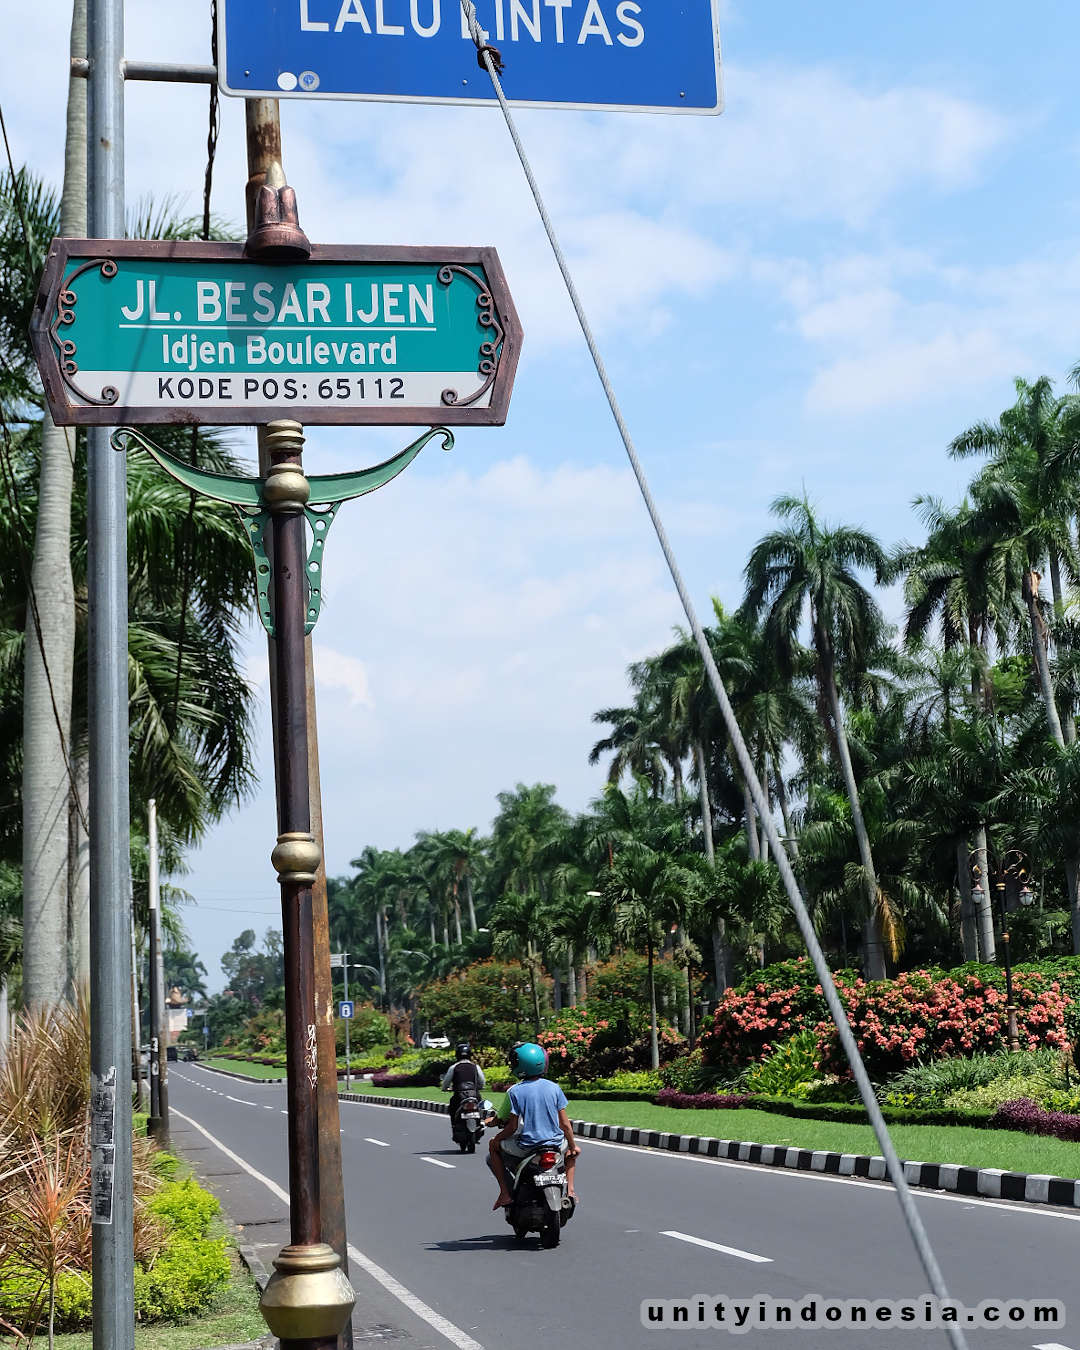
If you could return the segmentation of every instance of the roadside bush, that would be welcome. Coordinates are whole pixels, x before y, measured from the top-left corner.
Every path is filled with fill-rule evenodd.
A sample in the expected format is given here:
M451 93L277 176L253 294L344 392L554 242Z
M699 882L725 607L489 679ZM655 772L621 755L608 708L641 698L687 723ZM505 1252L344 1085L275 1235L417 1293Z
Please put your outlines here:
M1062 1140L1080 1142L1080 1115L1045 1110L1036 1103L1028 1099L1018 1099L1000 1105L993 1118L993 1124L998 1128L1020 1130L1026 1133L1051 1136Z
M354 1015L349 1028L350 1053L353 1058L368 1051L374 1052L389 1046L391 1030L388 1018L368 1003L354 1005ZM337 1054L343 1057L345 1049L345 1023L341 1018L335 1018L335 1041Z
M859 979L849 983L837 976L837 986L871 1078L882 1079L918 1060L935 1060L998 1050L1006 1032L1005 991L975 975L951 976L925 970L903 973L896 980L867 983ZM1065 1015L1068 1003L1059 981L1035 972L1017 972L1013 980L1020 1044L1033 1051L1041 1045L1063 1048L1068 1045ZM848 1072L831 1019L817 1024L821 1068L829 1072Z
M617 1072L647 1069L650 1057L649 1018L638 1008L628 1020L613 1020L598 1016L590 1003L589 1007L564 1010L539 1034L538 1041L549 1053L551 1075L575 1083L584 1079L595 1080ZM661 1059L669 1059L682 1043L678 1033L665 1022L658 1025L658 1040Z
M672 1107L678 1109L737 1109L753 1105L753 1101L749 1094L684 1093L665 1088L655 1098L656 1105Z
M1033 1051L1023 1051L1013 1054L1006 1051L945 1059L914 1065L889 1079L886 1085L887 1091L912 1095L921 1100L942 1101L951 1093L979 1088L1000 1079L1027 1077L1037 1073L1046 1076L1051 1084L1062 1072L1062 1053L1049 1047Z
M659 1073L663 1087L684 1093L693 1094L731 1087L733 1076L703 1062L703 1050L699 1047L690 1053L678 1056L661 1065Z
M435 981L419 989L419 1011L423 1024L446 1033L452 1042L464 1039L480 1043L509 1045L515 1041L531 1036L534 1025L533 1003L529 973L521 963L489 959L472 964L442 980ZM539 992L541 1015L548 1009L547 989L542 983Z
M23 1016L15 1023L0 1072L0 1324L15 1324L30 1341L42 1326L78 1327L90 1318L91 1240L89 1131L89 1043L87 1011L82 1003L40 1015ZM218 1208L217 1200L190 1181L174 1180L179 1163L171 1154L158 1154L151 1141L137 1135L132 1140L137 1316L146 1320L196 1311L230 1276L223 1239L207 1239L204 1229Z
M700 1039L704 1063L728 1073L734 1073L746 1065L769 1057L777 1047L800 1031L815 1029L828 1012L809 958L800 957L768 966L736 987L726 991L709 1023L704 1025Z
M834 972L834 979L872 1077L887 1078L914 1063L1001 1050L1006 1030L1004 976L1001 967L969 964L948 972L932 969L903 973L894 980L867 983L850 971ZM813 971L806 957L772 965L726 993L700 1038L705 1062L731 1073L770 1056L780 1044L802 1030L814 1031L819 1045L819 1067L823 1073L845 1074L849 1071ZM1014 986L1021 1043L1025 1049L1068 1047L1080 1037L1080 957L1024 964L1014 968Z
M780 1096L802 1097L822 1078L817 1064L818 1048L817 1038L811 1030L802 1030L782 1044L765 1060L750 1066L739 1076L738 1087L746 1092Z

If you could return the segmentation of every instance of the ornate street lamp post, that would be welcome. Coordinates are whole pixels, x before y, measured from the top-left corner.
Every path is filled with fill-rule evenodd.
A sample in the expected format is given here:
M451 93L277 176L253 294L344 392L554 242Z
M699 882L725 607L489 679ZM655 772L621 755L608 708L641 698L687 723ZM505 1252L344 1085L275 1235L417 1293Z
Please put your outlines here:
M1020 849L1008 849L1001 857L994 874L1001 933L999 949L1005 971L1006 991L1006 1035L1009 1052L1016 1053L1020 1048L1012 974L1011 948L1006 897L1008 878L1013 878L1021 882L1020 903L1027 908L1035 898L1027 883L1029 875L1027 855ZM979 874L980 870L977 864L973 870L975 877L972 893L973 899L980 901L984 894Z

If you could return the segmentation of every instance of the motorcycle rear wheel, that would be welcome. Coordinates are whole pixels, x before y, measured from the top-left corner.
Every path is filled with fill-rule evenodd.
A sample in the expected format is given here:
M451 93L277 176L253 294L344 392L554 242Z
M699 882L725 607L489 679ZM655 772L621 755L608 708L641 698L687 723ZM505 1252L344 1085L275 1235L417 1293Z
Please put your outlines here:
M544 1216L540 1239L541 1248L552 1249L559 1245L561 1236L561 1226L559 1213L549 1211Z

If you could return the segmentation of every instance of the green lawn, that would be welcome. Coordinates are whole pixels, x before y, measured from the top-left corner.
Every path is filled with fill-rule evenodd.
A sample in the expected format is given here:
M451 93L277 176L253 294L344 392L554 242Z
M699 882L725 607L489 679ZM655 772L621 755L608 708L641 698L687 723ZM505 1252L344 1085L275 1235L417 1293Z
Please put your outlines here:
M267 1334L267 1328L258 1310L258 1297L254 1282L234 1252L232 1257L234 1269L232 1282L201 1316L180 1324L158 1324L136 1326L135 1350L199 1350L203 1347L219 1346L249 1342ZM55 1338L56 1350L92 1350L92 1333L87 1331L60 1335ZM44 1345L46 1337L40 1334L37 1344Z
M784 1117L750 1109L724 1110L679 1110L632 1102L584 1101L570 1105L571 1116L596 1122L770 1144L794 1145L802 1148L875 1155L881 1153L870 1126ZM934 1163L947 1163L1080 1178L1080 1144L1004 1130L968 1129L953 1126L894 1125L889 1132L901 1158Z
M197 1062L207 1067L219 1069L257 1079L285 1078L285 1066L271 1066L251 1061L237 1061L214 1057L201 1057Z

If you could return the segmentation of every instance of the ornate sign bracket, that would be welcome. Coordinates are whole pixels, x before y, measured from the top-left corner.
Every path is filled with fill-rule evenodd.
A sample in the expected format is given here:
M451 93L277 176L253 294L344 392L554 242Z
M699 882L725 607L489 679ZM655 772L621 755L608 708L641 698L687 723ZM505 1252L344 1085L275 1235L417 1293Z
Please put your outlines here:
M198 495L234 506L244 526L254 557L258 610L263 626L271 638L275 632L270 600L273 564L265 546L265 532L272 513L263 496L264 480L223 474L197 468L162 449L140 431L131 427L118 427L109 438L114 449L122 452L135 447L146 451L166 473ZM323 555L329 529L341 504L379 489L400 474L432 439L442 437L442 448L448 452L454 445L453 433L446 427L433 427L389 460L359 471L309 477L310 493L303 510L311 531L311 542L307 557L307 595L305 633L310 635L321 612Z

